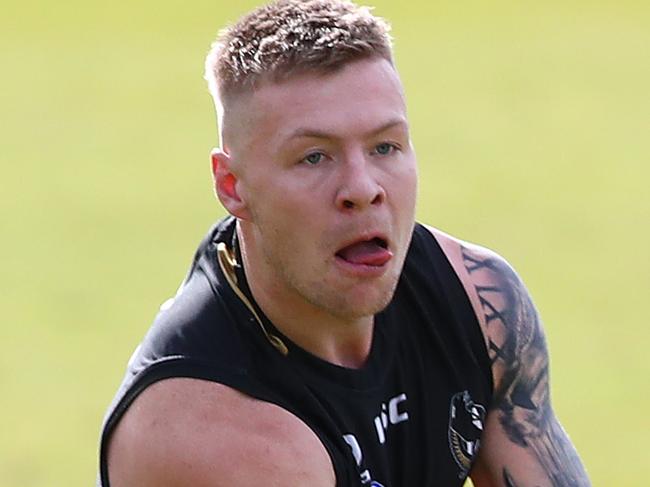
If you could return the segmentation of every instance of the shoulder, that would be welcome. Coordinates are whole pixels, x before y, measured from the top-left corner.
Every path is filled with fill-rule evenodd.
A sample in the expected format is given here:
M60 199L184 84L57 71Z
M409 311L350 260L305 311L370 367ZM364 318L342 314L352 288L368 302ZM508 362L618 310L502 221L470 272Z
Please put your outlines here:
M546 357L546 348L541 323L531 297L522 280L510 264L502 256L491 250L481 246L460 240L432 227L427 227L442 249L466 291L482 330L492 366L496 389L505 386L502 380L514 366L518 366L525 355L532 347L537 355Z
M589 480L574 448L555 416L551 406L550 395L548 351L541 322L530 295L519 276L506 260L494 252L479 246L458 240L435 229L429 229L440 245L462 283L473 305L485 338L495 386L493 398L481 442L479 457L470 474L475 486L512 485L558 485L589 486Z
M504 258L487 248L461 240L433 227L426 225L419 226L435 239L464 288L483 331L487 329L488 322L481 293L483 286L488 285L499 278L507 275L514 276L514 271Z
M335 486L334 471L326 450L311 429L289 412L275 405L254 399L224 385L196 379L175 378L157 382L143 391L126 412L111 437L108 448L108 459L111 487L150 486L170 487L187 485L200 486L221 486L294 485Z
M514 270L506 260L506 259L495 252L485 247L459 239L444 232L436 228L426 225L420 226L433 236L443 251L445 255L463 283L467 287L473 287L478 274L474 274L477 270L483 272L489 270L493 272L492 278L500 275L518 279Z

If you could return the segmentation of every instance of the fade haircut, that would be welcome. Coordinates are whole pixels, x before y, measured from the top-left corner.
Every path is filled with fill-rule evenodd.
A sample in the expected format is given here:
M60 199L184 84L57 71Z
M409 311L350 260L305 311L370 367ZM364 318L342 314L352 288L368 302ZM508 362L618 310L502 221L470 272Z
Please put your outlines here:
M279 0L251 12L236 23L220 32L206 59L205 74L210 92L217 103L228 95L251 91L261 80L280 81L293 75L311 71L323 73L334 72L351 61L376 56L381 57L392 63L392 44L389 25L384 19L374 16L368 7L362 7L346 0Z

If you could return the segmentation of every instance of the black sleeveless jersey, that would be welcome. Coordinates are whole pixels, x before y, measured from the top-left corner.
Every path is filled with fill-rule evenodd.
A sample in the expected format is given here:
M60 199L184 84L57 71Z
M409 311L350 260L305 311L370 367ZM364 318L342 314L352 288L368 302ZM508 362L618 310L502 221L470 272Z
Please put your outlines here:
M298 347L280 333L253 302L241 268L230 266L218 253L233 247L235 220L227 217L213 227L198 249L189 273L175 298L161 307L160 313L130 361L125 379L107 413L101 438L99 486L109 487L106 459L107 440L122 415L139 393L156 381L174 377L189 377L222 383L261 400L274 403L294 414L313 430L328 451L334 466L338 487L360 486L383 487L450 487L463 485L479 447L487 408L492 396L491 368L481 330L463 286L431 232L416 224L403 271L393 299L385 310L376 315L372 348L367 362L361 369L350 369L331 364Z

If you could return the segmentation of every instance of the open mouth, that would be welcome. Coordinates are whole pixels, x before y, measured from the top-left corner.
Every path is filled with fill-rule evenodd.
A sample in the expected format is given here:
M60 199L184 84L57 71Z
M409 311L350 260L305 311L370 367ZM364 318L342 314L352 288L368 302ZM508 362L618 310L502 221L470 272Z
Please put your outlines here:
M383 237L376 237L366 240L359 240L340 249L336 254L337 257L351 264L356 265L379 267L384 265L391 259L393 254L388 248L388 243Z

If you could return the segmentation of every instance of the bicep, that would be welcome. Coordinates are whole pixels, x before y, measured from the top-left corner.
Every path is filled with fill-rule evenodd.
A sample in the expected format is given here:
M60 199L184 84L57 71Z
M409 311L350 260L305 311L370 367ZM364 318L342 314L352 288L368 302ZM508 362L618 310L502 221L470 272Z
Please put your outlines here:
M495 383L494 396L482 442L481 451L473 475L477 487L506 486L589 486L589 481L576 452L556 418L551 407L549 382L548 353L542 326L538 314L527 290L512 268L497 255L481 249L463 248L463 256L468 275L480 299L482 307L484 328Z
M307 485L322 487L333 487L335 483L333 468L327 452L314 433L303 423L287 411L274 405L253 399L225 386L194 379L168 379L150 386L134 401L118 424L108 444L108 464L111 487L178 487L190 485L194 487L237 487Z
M109 439L108 445L107 458L110 487L153 487L157 485L161 487L180 487L181 484L175 476L178 472L165 457L165 449L169 450L168 454L171 460L177 460L178 456L174 456L167 439L163 434L165 427L155 415L149 415L147 406L149 391L145 391L128 409L118 423Z
M574 447L550 408L543 413L527 410L522 412L518 407L511 411L495 408L489 412L480 452L471 474L475 487L548 487L565 486L569 487L590 486L589 481Z

